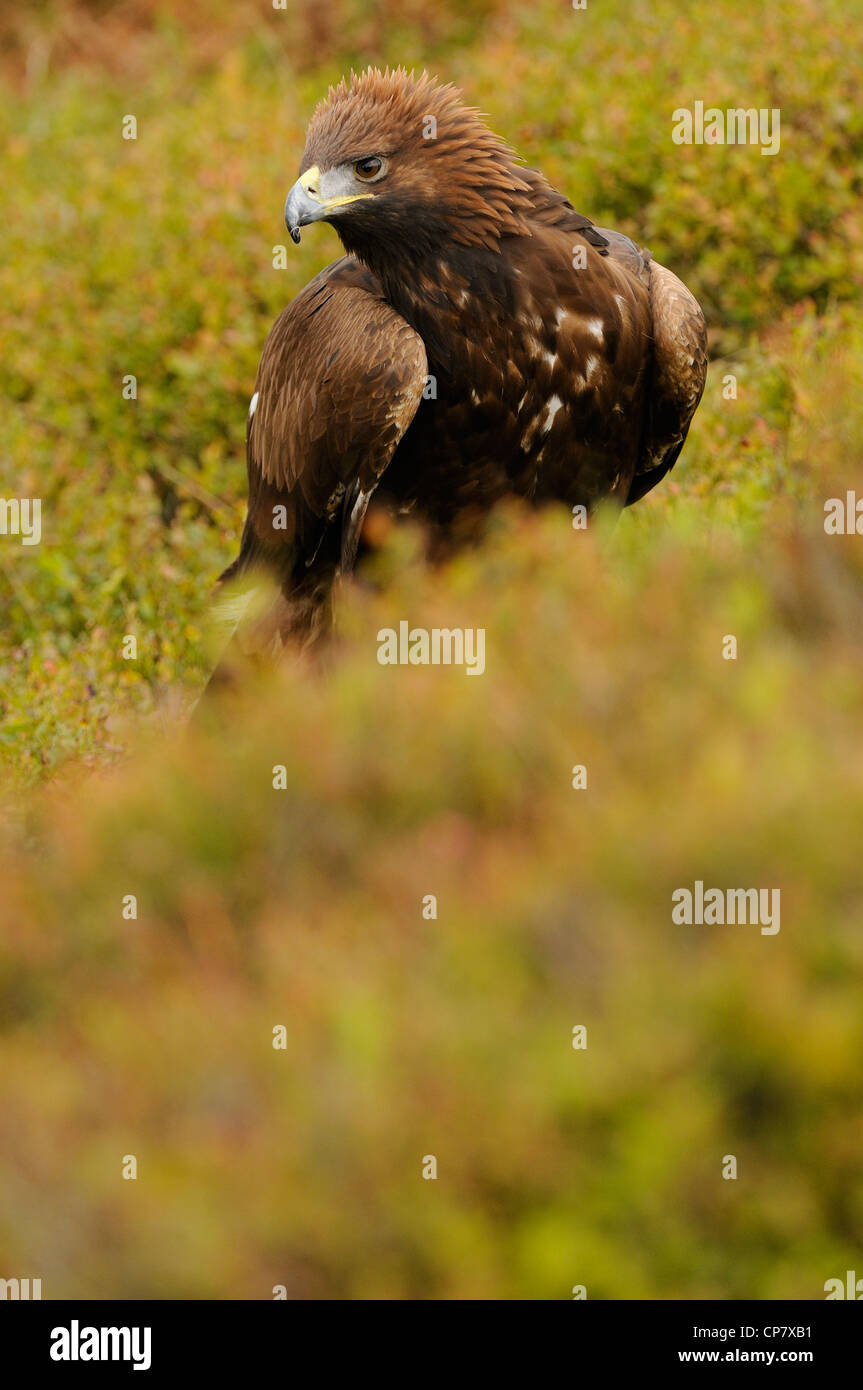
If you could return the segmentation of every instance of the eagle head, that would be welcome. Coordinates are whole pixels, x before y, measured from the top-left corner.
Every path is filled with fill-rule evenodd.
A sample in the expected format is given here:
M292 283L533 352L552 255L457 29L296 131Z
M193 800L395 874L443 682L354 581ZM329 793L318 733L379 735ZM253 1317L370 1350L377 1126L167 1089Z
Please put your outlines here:
M466 105L456 87L440 84L424 72L419 78L401 68L383 71L372 68L333 87L312 115L298 179L286 199L285 220L294 242L300 241L300 227L316 221L332 222L347 250L373 264L382 249L406 252L415 260L429 254L438 256L447 242L495 249L502 236L524 231L531 197L514 152L490 130L478 112Z

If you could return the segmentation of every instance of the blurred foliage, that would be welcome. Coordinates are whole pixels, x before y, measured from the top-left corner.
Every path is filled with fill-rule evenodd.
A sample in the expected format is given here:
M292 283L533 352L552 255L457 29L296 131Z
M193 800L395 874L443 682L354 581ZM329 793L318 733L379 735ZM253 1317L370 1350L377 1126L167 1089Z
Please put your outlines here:
M0 1211L4 1268L40 1272L48 1296L265 1297L280 1283L295 1297L566 1297L577 1282L593 1297L820 1297L825 1279L858 1263L863 1200L859 1087L863 797L860 549L854 539L819 542L789 531L745 553L731 540L700 551L674 535L646 548L619 529L612 537L575 534L556 515L527 519L503 513L484 551L460 557L444 574L425 571L412 533L400 530L379 558L381 589L346 592L340 651L326 675L291 667L234 711L228 736L170 737L105 777L65 774L6 838L0 911L0 1007L4 1020ZM487 674L378 666L374 633L408 614L416 624L487 627ZM781 932L671 925L671 891L700 877L708 884L767 885L782 890ZM739 661L721 660L721 638L737 633ZM588 789L570 790L573 763L587 764ZM138 1157L138 1181L120 1179L125 1154ZM720 1177L726 1153L741 1165L736 1183ZM122 897L137 896L138 920L122 920ZM574 1025L588 1027L588 1049L571 1049ZM425 894L438 896L438 920L422 919ZM427 1154L439 1162L437 1182L420 1177ZM273 790L274 765L286 766L288 791ZM287 1050L271 1047L276 1026L287 1028Z
M68 3L5 12L0 171L13 196L0 275L0 495L43 498L43 544L31 549L0 537L0 761L6 780L0 800L0 1274L43 1277L46 1297L269 1297L274 1283L301 1297L565 1297L577 1282L593 1297L821 1297L825 1280L860 1265L861 791L861 540L824 536L823 502L856 486L863 443L860 73L848 59L862 18L858 1L587 5L340 0L325 6ZM243 697L226 731L185 733L183 719L213 664L205 634L213 580L236 552L244 495L243 426L261 344L276 312L338 249L334 232L319 228L278 272L271 265L310 107L345 66L370 60L423 64L459 83L495 126L593 218L628 232L687 279L711 315L713 362L703 405L675 473L616 524L574 533L565 513L500 512L482 549L430 572L414 531L399 528L340 602L340 636L323 671L295 663ZM487 674L379 667L375 633L407 616L415 625L487 628ZM781 108L782 151L673 146L670 113L693 102ZM673 927L670 892L694 882L782 888L782 929ZM588 790L570 789L572 764L588 765ZM726 632L741 644L737 663L719 659ZM739 1181L721 1181L721 1158L738 1156ZM138 1155L139 1181L121 1181L125 1153ZM287 765L289 792L272 789L273 764ZM119 138L125 114L137 115L138 141ZM574 1024L588 1026L588 1050L570 1048ZM124 634L138 637L138 660L121 659ZM438 920L420 915L426 893L439 896ZM438 1156L438 1181L420 1177L427 1153ZM120 916L127 893L138 896L138 921ZM288 1028L287 1051L270 1046L277 1024Z

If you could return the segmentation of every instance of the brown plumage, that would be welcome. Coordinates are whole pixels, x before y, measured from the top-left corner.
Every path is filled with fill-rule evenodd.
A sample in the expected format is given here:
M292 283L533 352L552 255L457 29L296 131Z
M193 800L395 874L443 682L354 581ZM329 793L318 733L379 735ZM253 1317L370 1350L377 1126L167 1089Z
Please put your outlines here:
M420 517L437 540L448 545L474 534L495 503L508 494L590 507L603 497L628 505L654 486L676 461L701 394L706 372L706 330L700 306L681 282L622 234L597 228L536 172L525 167L451 87L403 72L370 70L331 90L312 117L298 179L286 202L286 220L295 242L310 221L331 220L348 254L313 279L278 318L263 349L247 431L249 505L240 554L225 578L259 565L275 575L280 597L255 624L253 643L307 638L323 625L334 575L352 567L369 502Z

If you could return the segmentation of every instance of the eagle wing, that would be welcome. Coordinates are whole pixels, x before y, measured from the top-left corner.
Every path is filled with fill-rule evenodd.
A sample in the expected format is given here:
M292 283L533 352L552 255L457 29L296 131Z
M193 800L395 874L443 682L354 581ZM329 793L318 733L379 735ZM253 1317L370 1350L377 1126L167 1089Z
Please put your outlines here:
M313 279L276 320L262 351L247 428L249 507L240 556L224 577L237 574L256 562L270 564L288 582L314 563L319 554L344 570L352 565L363 517L379 480L418 407L428 377L424 341L381 296L376 280L351 257L342 258Z
M238 559L219 577L221 582L255 571L255 584L241 597L221 602L217 612L232 634L205 692L204 710L211 691L238 685L242 671L288 644L311 645L327 630L335 575L352 567L362 524L370 498L420 403L427 379L427 358L422 338L382 299L377 281L352 257L343 257L314 278L280 315L267 338L258 370L247 427L248 510Z
M706 323L700 304L677 276L651 259L649 291L654 349L654 367L644 448L627 500L627 506L638 500L669 472L680 454L706 382L708 360Z
M674 465L683 447L691 421L704 389L708 361L706 324L701 306L681 280L620 232L597 228L608 243L608 255L643 283L648 289L653 343L653 376L649 395L645 437L636 471L626 501L630 505L641 498L659 482Z

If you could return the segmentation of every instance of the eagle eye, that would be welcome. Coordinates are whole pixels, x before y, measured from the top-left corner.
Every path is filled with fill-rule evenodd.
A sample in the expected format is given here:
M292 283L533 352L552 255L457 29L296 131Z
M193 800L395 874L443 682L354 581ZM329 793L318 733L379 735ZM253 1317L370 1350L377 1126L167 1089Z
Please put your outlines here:
M386 171L386 163L380 156L368 156L354 162L353 167L354 175L363 182L372 182L382 178Z

